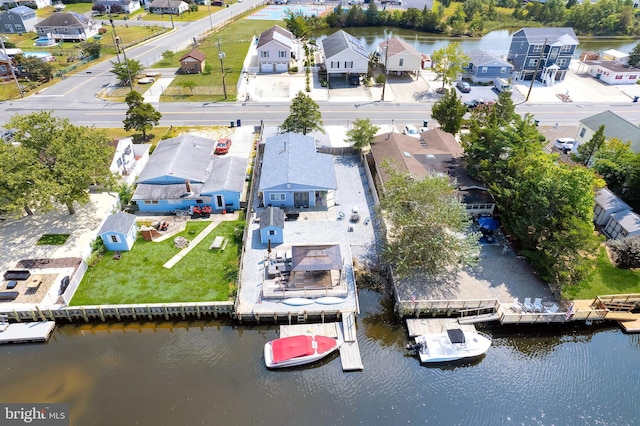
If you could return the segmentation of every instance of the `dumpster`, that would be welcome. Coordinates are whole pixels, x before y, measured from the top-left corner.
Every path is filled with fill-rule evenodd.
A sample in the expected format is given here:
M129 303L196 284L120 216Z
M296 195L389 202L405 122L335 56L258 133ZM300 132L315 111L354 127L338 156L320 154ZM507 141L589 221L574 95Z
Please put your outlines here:
M236 125L237 127L241 127L241 119L237 119L236 121Z

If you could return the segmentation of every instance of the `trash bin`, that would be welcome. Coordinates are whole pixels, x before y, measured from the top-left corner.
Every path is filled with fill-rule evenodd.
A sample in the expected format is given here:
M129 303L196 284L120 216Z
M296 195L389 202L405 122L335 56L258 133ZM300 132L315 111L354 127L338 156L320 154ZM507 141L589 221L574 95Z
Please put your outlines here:
M640 98L639 96L634 96L633 101L635 103L637 103L639 98Z
M241 119L237 119L236 121L236 125L237 127L241 127Z
M423 120L423 127L428 127L428 120Z
M233 128L234 128L235 124L236 123L232 120L231 122L230 120L230 127Z
M539 124L540 121L536 119L534 121L535 123L536 128L537 126L538 128Z

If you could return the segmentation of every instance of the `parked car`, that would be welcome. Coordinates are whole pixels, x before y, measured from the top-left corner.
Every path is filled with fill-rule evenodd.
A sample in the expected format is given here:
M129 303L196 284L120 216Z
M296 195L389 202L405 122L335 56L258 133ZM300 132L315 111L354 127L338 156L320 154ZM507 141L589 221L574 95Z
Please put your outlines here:
M559 149L565 153L572 150L576 142L573 138L557 138L554 143L554 147Z
M232 144L232 140L228 138L219 139L215 150L215 154L219 155L228 153L229 150Z
M349 77L349 83L352 85L360 85L360 76L356 75L352 75L350 76Z
M420 134L417 129L414 125L409 124L405 126L403 130L403 134L416 138L420 138Z
M464 93L469 93L471 90L470 84L464 81L458 81L456 84L457 89L461 92Z
M464 104L466 105L468 111L479 107L483 105L485 105L485 101L482 99L473 99L473 100L465 102Z
M498 92L511 92L512 90L511 86L508 81L502 78L497 78L494 82L494 86Z

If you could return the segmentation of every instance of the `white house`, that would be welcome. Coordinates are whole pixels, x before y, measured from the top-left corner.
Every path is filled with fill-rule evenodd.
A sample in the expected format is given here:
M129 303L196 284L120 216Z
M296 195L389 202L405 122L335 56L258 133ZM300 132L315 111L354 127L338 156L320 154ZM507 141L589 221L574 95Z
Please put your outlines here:
M387 72L397 72L395 73L410 72L419 75L422 65L422 56L415 48L399 38L394 36L388 40L382 42L378 45L377 52L380 59L380 63L384 65Z
M290 60L296 56L293 54L294 40L293 34L279 26L275 25L260 34L257 45L257 53L260 72L287 72Z
M35 29L40 37L45 37L61 41L85 41L98 33L100 26L97 22L83 15L73 12L57 12L35 25Z
M610 85L635 84L640 80L640 69L631 66L623 62L616 60L607 60L599 59L597 60L587 60L583 61L587 68L587 74Z
M8 9L20 6L32 7L37 9L41 9L43 8L52 6L52 0L0 0L0 6L4 8L4 9Z
M596 193L595 201L596 201L594 212L594 222L598 225L606 225L609 220L611 215L623 211L632 211L631 207L628 205L607 188L603 188Z
M125 138L113 141L111 145L115 146L116 150L110 168L111 172L122 177L122 181L130 185L134 183L136 179L147 163L149 158L150 144L133 144L133 139L130 137Z
M575 151L579 145L590 140L601 125L605 125L604 134L607 140L615 138L625 142L631 142L631 152L640 153L640 127L630 122L611 111L608 110L581 120L576 137L576 142L573 149Z
M367 73L368 69L368 55L363 45L360 40L342 30L340 30L322 40L325 64L328 75L334 74L345 75L363 75Z

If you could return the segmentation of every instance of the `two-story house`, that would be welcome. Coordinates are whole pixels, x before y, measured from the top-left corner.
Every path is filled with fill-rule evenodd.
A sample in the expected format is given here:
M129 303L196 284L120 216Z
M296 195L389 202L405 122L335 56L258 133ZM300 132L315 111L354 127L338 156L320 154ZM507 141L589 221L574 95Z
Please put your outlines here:
M367 73L368 69L368 55L363 45L360 40L342 30L340 30L322 40L323 51L326 70L329 77L333 75L363 75Z
M568 27L560 28L548 28L523 28L513 34L507 59L514 67L514 76L516 80L531 80L535 74L535 79L549 86L558 81L564 80L573 55L579 42L573 29Z
M35 10L32 9L26 6L19 6L0 13L0 32L5 33L21 34L27 32L31 32L35 30L35 25L38 21Z
M279 26L275 25L260 34L257 45L257 53L260 72L287 72L290 60L296 56L293 51L294 43L294 38L292 33Z
M0 7L7 9L16 8L14 7L23 6L28 7L36 9L40 9L52 6L52 0L0 0Z
M377 52L380 62L385 66L386 72L402 73L407 72L413 73L418 76L422 67L422 55L412 46L403 40L395 36L387 40L383 41L378 45Z

